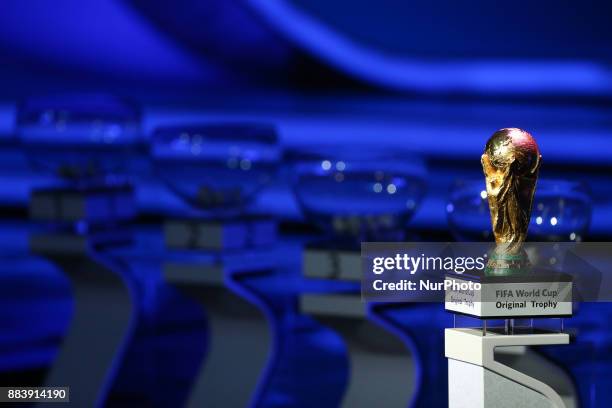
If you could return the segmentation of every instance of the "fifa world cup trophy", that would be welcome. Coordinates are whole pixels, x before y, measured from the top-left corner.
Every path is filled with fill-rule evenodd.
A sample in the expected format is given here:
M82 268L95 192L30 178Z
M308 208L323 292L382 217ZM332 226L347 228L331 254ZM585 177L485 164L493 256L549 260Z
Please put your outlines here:
M486 269L487 275L506 275L525 272L529 266L528 258L521 245L525 240L529 224L532 205L539 170L541 162L541 156L537 145L531 134L523 130L515 128L505 128L495 132L488 141L481 159L486 181L486 187L490 210L493 232L497 246L490 258Z
M489 254L489 259L484 269L459 274L453 270L445 279L461 284L479 284L478 289L466 290L449 285L445 292L445 310L481 319L482 328L456 327L445 329L445 355L448 359L449 407L538 407L577 407L576 391L571 378L556 365L535 355L528 346L569 344L570 336L564 332L561 318L561 332L535 327L533 322L546 318L572 317L573 308L573 277L569 274L539 265L532 267L523 244L526 238L541 159L539 149L533 137L526 131L514 128L497 130L489 139L481 158L485 178L492 225L496 246ZM487 327L488 321L505 320L504 326ZM518 320L530 320L529 326L514 323ZM536 244L527 250L538 250Z

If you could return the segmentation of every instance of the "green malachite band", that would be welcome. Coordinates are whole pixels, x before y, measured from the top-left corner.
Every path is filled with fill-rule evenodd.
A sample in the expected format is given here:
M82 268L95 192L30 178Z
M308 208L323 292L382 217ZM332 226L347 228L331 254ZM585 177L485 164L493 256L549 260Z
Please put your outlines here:
M522 262L525 261L525 256L522 254L510 255L512 254L497 254L495 253L490 256L490 259L494 260L513 261L518 261Z
M489 260L485 269L485 275L490 276L506 276L524 274L529 273L531 266L527 255L524 251L518 254L498 253L494 251L489 255Z
M485 276L506 276L524 274L528 273L531 269L527 267L521 268L493 268L487 267L485 270Z

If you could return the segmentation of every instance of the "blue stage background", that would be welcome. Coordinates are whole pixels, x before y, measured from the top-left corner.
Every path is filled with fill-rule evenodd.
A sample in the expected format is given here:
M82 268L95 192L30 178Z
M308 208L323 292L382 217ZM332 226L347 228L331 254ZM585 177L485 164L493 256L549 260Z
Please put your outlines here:
M366 151L372 145L421 157L427 165L426 191L412 219L403 227L411 241L453 241L458 235L448 226L450 193L458 180L482 179L480 157L485 141L498 128L517 127L529 130L536 138L544 159L539 177L586 183L591 199L590 220L582 240L603 242L612 239L612 33L609 22L611 2L566 3L517 1L501 5L484 1L439 3L394 1L213 0L172 2L131 0L31 2L3 1L0 14L0 324L0 385L40 384L55 357L72 314L71 287L59 268L29 252L28 202L32 189L58 184L58 177L33 170L18 139L17 116L21 102L32 96L73 92L103 92L128 98L140 108L143 143L131 153L127 169L135 187L138 237L132 246L111 255L123 259L135 284L141 317L112 384L107 406L129 402L145 406L172 406L186 398L199 361L206 353L205 316L162 280L161 265L165 254L160 225L167 216L190 213L192 209L168 189L153 169L147 144L157 126L205 122L264 122L274 125L285 152L334 143ZM273 323L275 348L253 406L337 406L347 382L347 351L338 334L300 312L297 299L303 292L355 291L324 281L311 288L302 276L301 249L321 234L295 200L293 167L285 160L276 179L249 205L248 213L272 215L279 222L280 249L271 255L281 265L272 277L255 277L242 281ZM584 406L608 407L612 397L602 377L612 377L612 361L608 304L595 304L566 325L586 333L574 349L586 356L583 366L550 351L549 355L575 377ZM391 310L379 313L408 338L412 322L429 334L408 346L413 352L439 340L436 333L449 324L448 316L436 310L430 323L414 318L430 311ZM439 405L441 400L420 396L411 403L422 406ZM435 366L435 357L428 355L418 364Z

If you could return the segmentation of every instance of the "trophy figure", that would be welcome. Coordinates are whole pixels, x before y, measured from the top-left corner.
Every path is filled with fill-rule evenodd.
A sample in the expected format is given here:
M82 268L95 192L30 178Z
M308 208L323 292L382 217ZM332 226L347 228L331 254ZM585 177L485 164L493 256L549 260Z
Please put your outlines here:
M493 232L497 246L488 263L486 271L488 275L505 275L515 273L525 272L529 266L528 258L522 248L522 244L525 240L529 224L532 205L539 170L541 162L541 156L536 143L531 134L523 130L514 128L505 128L494 133L488 141L481 159L486 181L487 196L489 203Z
M445 283L461 284L476 283L479 289L471 290L454 289L449 285L445 292L445 310L478 319L482 322L482 328L445 328L445 355L448 359L449 391L449 407L511 407L515 406L576 407L575 391L572 381L563 371L526 346L569 344L569 335L562 332L534 329L533 320L539 318L559 318L572 315L572 277L566 274L543 268L532 267L523 246L527 233L541 159L538 147L533 137L525 131L513 127L496 131L487 142L481 160L486 181L486 194L489 204L495 247L491 252L483 244L473 243L479 251L488 252L489 259L483 269L462 273L454 272L447 274ZM505 320L504 328L487 328L488 320ZM531 325L515 327L514 319L529 319ZM550 307L545 306L545 300L550 300Z

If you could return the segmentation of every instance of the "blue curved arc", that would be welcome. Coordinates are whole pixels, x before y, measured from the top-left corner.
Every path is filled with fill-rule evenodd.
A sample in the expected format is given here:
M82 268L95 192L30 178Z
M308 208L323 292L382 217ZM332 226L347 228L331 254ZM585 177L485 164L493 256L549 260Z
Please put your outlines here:
M523 93L607 95L612 93L612 68L590 61L549 61L493 60L483 59L469 62L429 61L423 59L391 56L374 49L360 45L284 0L247 0L252 8L283 34L328 63L351 75L376 85L399 90L428 91L467 91L481 93L497 93L512 94Z
M406 347L407 351L409 351L414 362L415 377L414 392L409 402L409 407L415 407L419 401L419 397L424 379L424 363L422 357L418 352L419 350L413 338L390 320L382 313L376 309L376 304L369 303L367 306L368 317L386 330L399 337Z
M263 314L270 327L270 348L266 363L261 373L251 399L250 406L254 408L260 406L267 388L269 385L276 365L278 361L279 337L280 325L274 314L271 305L268 304L263 297L242 283L238 277L239 273L227 272L225 278L225 284L232 292L246 300L258 308Z
M115 381L120 371L123 359L127 353L130 344L133 340L141 313L136 302L138 294L138 290L136 282L132 279L126 265L119 260L107 254L91 250L90 255L92 259L115 273L123 280L129 294L129 296L133 303L128 325L115 355L108 370L102 387L99 391L96 406L100 407L105 406Z

